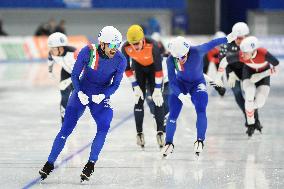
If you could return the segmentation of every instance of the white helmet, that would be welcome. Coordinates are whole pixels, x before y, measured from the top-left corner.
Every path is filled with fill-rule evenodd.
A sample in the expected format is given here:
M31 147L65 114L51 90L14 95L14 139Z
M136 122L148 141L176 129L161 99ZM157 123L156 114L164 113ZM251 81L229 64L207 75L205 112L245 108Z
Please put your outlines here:
M175 38L169 43L169 50L173 57L179 58L185 55L189 52L190 46L186 39L184 37L180 36L179 36Z
M222 38L222 37L226 37L226 34L225 33L221 31L217 31L214 35L213 39Z
M259 49L259 43L257 38L253 36L250 36L246 38L241 42L240 47L241 51L244 52L252 52L256 50L258 47Z
M158 42L161 41L161 37L160 33L156 32L154 32L151 36L151 38Z
M100 32L98 36L98 41L100 42L114 44L120 44L122 41L122 36L120 32L115 27L111 26L105 26Z
M55 47L67 46L68 44L68 39L66 35L62 33L58 32L56 32L52 34L48 37L47 44L48 42L48 47L52 48Z
M244 36L249 34L249 28L247 24L243 22L239 22L235 24L234 25L232 28L232 32L236 34L238 38L239 37Z

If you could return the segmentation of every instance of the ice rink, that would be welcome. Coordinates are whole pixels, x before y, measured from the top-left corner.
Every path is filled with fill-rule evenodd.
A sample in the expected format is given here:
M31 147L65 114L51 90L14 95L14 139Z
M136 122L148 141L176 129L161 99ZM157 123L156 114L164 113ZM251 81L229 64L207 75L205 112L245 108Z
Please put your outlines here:
M144 127L146 144L144 152L136 144L136 133L134 119L132 111L134 100L130 86L126 80L123 81L117 93L113 96L114 116L111 129L90 181L85 183L81 184L79 175L88 159L90 148L90 144L96 132L96 124L92 121L88 108L69 138L63 151L59 157L57 163L58 167L45 181L40 183L38 171L45 163L49 154L54 139L60 128L59 107L60 94L56 87L35 87L23 85L19 82L8 85L0 79L0 112L1 118L0 125L1 129L0 138L0 189L27 188L85 188L108 189L112 188L147 189L155 188L172 189L243 189L284 189L284 126L284 103L283 99L284 93L284 74L280 72L278 76L273 77L270 95L265 105L260 111L260 120L264 127L262 135L256 132L250 140L245 133L244 119L233 98L230 89L224 98L219 97L210 88L210 94L207 112L208 120L208 128L204 151L197 161L193 151L193 143L196 139L196 131L195 126L196 116L192 105L184 106L178 121L177 131L174 139L175 148L174 153L166 159L162 159L160 151L156 142L154 122L146 105Z

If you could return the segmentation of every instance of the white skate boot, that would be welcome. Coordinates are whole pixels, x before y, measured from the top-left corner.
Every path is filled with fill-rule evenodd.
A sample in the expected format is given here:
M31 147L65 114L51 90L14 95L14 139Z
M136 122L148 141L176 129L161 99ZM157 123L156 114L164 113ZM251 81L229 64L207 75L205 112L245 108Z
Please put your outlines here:
M163 147L165 144L164 133L162 131L158 131L156 136L157 140L157 142L160 148L164 148Z
M142 147L140 148L144 148L145 144L144 135L143 133L138 133L137 136L137 145L140 146Z

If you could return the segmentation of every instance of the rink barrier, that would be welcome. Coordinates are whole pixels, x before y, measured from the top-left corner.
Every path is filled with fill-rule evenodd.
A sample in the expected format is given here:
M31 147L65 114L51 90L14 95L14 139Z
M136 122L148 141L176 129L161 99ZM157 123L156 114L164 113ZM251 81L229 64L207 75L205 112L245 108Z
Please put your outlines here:
M55 165L54 170L55 170L59 168L63 165L65 164L74 157L76 156L88 148L92 145L92 142L91 142L87 144L79 149L79 150L72 154L67 157L57 164ZM134 114L130 114L117 123L112 127L110 128L109 133L110 133L127 121L134 116L132 115ZM30 188L35 185L41 181L41 177L39 175L37 178L32 180L25 185L22 189L26 189Z
M0 37L0 63L19 62L19 63L24 62L29 62L29 61L33 62L37 60L42 60L36 62L42 62L47 59L48 55L47 37L38 37L28 36L26 37ZM267 48L274 56L280 57L284 57L284 35L276 35L274 36L257 36L260 42L260 46ZM92 37L88 37L81 35L76 36L68 36L69 44L79 49L80 49L90 42L97 41ZM198 45L207 42L212 39L212 36L206 35L194 35L185 37L190 41L191 45ZM165 36L161 38L164 45L167 48L169 41L175 36Z

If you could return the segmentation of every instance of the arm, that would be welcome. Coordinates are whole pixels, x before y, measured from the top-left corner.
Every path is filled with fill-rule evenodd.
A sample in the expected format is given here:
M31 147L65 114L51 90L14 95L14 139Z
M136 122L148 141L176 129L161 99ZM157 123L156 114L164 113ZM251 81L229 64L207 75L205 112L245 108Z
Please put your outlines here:
M132 85L132 87L138 86L134 73L131 67L132 60L126 52L125 49L125 45L123 45L122 50L121 48L122 53L125 57L126 59L126 66L125 73L128 79Z
M274 66L277 66L279 64L279 60L276 59L272 54L267 51L266 55L265 56L265 60L267 61Z
M162 55L160 54L160 50L157 44L155 43L153 43L153 56L155 71L155 88L161 89L162 85L163 78L162 61Z
M273 55L268 52L267 52L265 56L265 60L269 62L272 66L273 67L260 73L256 73L252 75L250 79L251 81L251 82L255 83L266 77L276 74L277 74L278 70L275 68L278 66L279 62Z
M125 57L121 57L121 61L119 62L117 70L113 78L112 84L105 90L104 95L108 97L115 93L115 92L118 88L123 77L123 74L126 68L126 59Z
M85 66L88 62L89 56L90 50L88 46L85 46L79 53L71 74L72 83L73 83L74 90L78 92L78 91L82 90L80 88L79 82L79 78L81 73Z
M224 43L227 43L227 38L225 37L223 38L219 38L212 40L207 43L202 44L202 45L197 46L200 52L203 53L207 53L207 52L215 47Z
M170 86L176 96L180 96L179 95L181 92L178 86L176 76L174 62L174 60L172 56L169 56L167 60L168 77Z
M53 72L53 66L55 62L54 61L50 53L48 55L48 72L51 73Z

